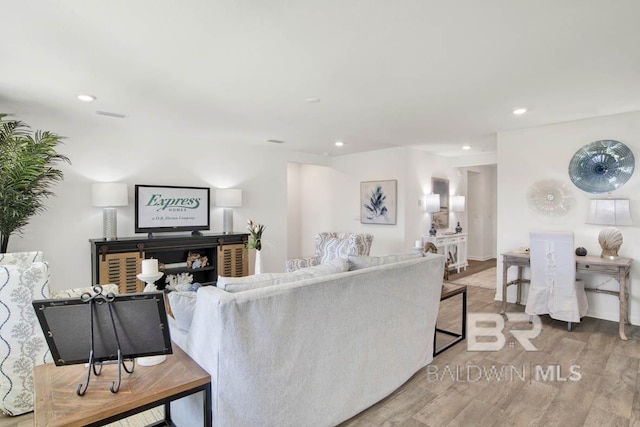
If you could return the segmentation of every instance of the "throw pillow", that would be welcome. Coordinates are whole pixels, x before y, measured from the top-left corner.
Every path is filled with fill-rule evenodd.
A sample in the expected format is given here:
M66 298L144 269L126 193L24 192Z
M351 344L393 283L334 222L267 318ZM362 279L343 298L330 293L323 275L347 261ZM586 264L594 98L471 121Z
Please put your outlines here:
M349 271L357 270L369 267L387 264L419 258L422 258L422 253L416 254L401 254L397 255L375 256L357 256L349 255Z
M347 259L349 252L350 244L349 239L342 239L330 237L321 237L320 239L316 239L316 257L319 263L322 264L334 259L340 258Z
M197 292L189 291L174 291L168 293L169 303L172 312L177 324L178 328L186 332L190 329L194 313L196 302Z

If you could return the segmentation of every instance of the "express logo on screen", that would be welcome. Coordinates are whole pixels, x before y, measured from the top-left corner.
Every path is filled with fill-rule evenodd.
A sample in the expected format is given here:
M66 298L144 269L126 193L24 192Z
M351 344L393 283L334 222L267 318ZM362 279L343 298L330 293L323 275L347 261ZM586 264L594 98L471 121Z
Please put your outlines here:
M200 205L201 198L165 198L160 194L153 194L149 199L145 206L157 207L156 211L161 211L170 208L197 209Z

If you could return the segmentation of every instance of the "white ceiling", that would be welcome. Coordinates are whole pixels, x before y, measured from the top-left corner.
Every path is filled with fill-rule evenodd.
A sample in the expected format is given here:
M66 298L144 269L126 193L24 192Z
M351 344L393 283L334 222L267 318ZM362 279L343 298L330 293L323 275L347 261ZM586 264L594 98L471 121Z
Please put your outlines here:
M102 129L119 120L118 126L159 135L190 135L214 142L266 145L269 139L284 140L286 148L310 153L336 155L401 145L416 146L447 156L470 154L459 149L465 143L473 146L471 153L495 152L495 132L640 110L640 1L636 0L140 0L17 0L1 4L0 112L12 113L36 127L32 119L42 116L53 117L65 130L78 123ZM96 95L94 103L82 103L75 98L80 92ZM524 116L513 116L512 109L522 105L530 109ZM124 114L124 119L96 115L96 111ZM341 150L332 145L338 139L346 144ZM320 98L320 103L305 102L310 97Z

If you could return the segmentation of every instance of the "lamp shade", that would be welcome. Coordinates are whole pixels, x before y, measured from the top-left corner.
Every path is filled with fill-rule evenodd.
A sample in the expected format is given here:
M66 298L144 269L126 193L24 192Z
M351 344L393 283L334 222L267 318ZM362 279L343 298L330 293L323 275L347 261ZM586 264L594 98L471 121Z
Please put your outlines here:
M458 196L452 196L452 211L457 212L464 212L465 208L465 196L456 195Z
M94 183L92 186L92 205L95 207L103 207L128 206L128 198L127 183Z
M216 189L216 206L221 207L242 207L242 189Z
M440 211L440 195L438 194L427 194L429 195L425 195L425 211L428 212L436 212Z
M629 199L591 199L590 204L590 208L587 220L587 224L612 225L633 225L630 212L630 203Z

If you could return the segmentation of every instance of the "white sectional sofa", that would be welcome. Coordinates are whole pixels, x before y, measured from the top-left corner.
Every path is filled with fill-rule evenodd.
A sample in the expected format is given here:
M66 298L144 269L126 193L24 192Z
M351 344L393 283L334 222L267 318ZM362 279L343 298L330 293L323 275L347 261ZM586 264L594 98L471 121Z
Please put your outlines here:
M332 426L348 419L386 397L432 360L435 324L439 306L444 256L427 254L383 257L350 257L350 264L334 264L337 269L352 270L339 273L300 270L266 277L267 285L258 282L259 276L244 279L258 284L253 288L238 292L229 292L217 287L200 287L195 298L179 292L168 294L176 318L171 321L171 338L212 376L213 426ZM172 417L178 426L202 425L202 398L192 396L172 403ZM195 302L191 320L184 321L184 308Z

